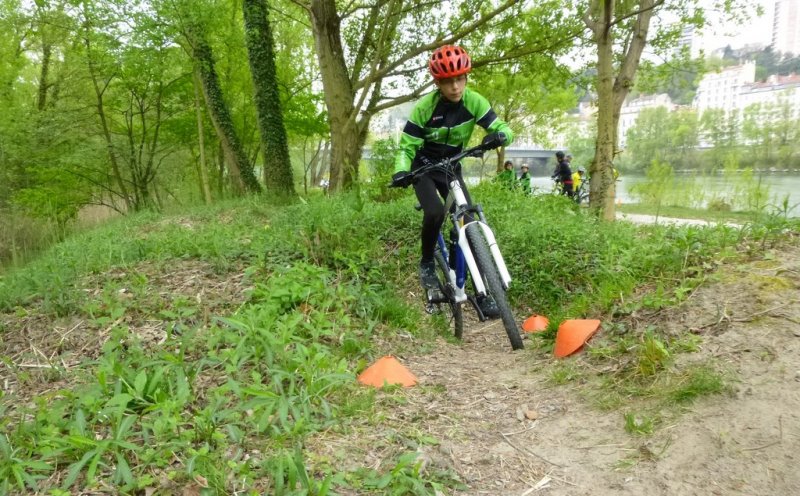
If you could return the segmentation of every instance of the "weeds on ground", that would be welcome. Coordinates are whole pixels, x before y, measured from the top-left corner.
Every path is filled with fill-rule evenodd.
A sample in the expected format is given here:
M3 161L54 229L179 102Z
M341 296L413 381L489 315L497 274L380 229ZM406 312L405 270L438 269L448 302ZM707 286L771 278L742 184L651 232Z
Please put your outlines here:
M0 399L0 491L113 489L128 492L196 484L213 492L323 493L348 487L380 493L391 487L421 493L459 484L451 475L423 470L418 460L403 454L383 470L342 470L304 457L303 442L317 431L347 432L350 416L372 414L373 396L353 385L354 374L374 358L372 347L378 334L408 333L429 344L428 319L421 316L421 306L407 303L403 289L416 279L419 216L410 193L391 203L375 204L353 195L282 207L265 206L252 199L226 203L168 218L146 213L119 220L56 245L38 259L0 279L0 311L51 316L77 316L110 333L97 358L66 369L53 363L50 371L68 382L24 404L9 395ZM629 313L632 292L645 280L668 281L647 305L658 308L685 298L693 284L720 259L735 256L743 241L759 243L789 224L745 230L656 228L641 230L626 224L601 224L564 198L530 198L485 185L473 191L484 205L514 278L510 295L516 306L548 315L552 321L609 312ZM686 345L666 340L654 330L648 342L623 334L593 358L613 364L616 372L608 377L609 405L615 398L638 397L680 403L725 389L712 368L672 373L671 357ZM200 319L204 309L188 299L176 298L166 307L150 295L151 280L137 269L142 262L164 265L180 260L200 260L221 274L246 270L247 299L223 314ZM130 323L147 318L166 320L166 336L157 346L139 340ZM101 282L97 298L84 292L80 281L89 275ZM554 373L553 381L569 382L582 378L567 367ZM123 287L114 272L126 273ZM14 370L20 379L32 373ZM555 328L542 335L551 341Z
M331 494L353 486L379 493L388 487L406 487L419 494L459 483L450 476L422 470L410 457L401 457L393 465L369 472L346 471L304 458L304 439L321 430L344 433L353 415L372 416L373 392L356 387L353 375L371 361L374 336L388 328L419 335L420 317L384 283L403 269L383 238L389 224L379 213L355 223L356 213L341 200L338 211L331 203L267 210L249 200L201 210L175 218L159 218L150 213L125 219L57 245L39 260L8 275L0 284L3 309L54 316L79 316L92 329L108 328L109 335L96 360L57 370L68 384L25 403L17 400L17 393L0 398L0 491L67 491L112 489L136 493L156 487L178 490L189 486L217 493L248 491L254 494ZM152 280L139 268L142 262L162 264L168 274L170 259L195 258L222 272L246 269L247 298L226 314L201 318L206 309L192 298L174 297L165 305L152 290ZM163 340L156 344L139 339L130 326L149 319L165 320ZM100 284L96 295L88 295L81 284L87 275ZM20 382L27 373L6 362Z

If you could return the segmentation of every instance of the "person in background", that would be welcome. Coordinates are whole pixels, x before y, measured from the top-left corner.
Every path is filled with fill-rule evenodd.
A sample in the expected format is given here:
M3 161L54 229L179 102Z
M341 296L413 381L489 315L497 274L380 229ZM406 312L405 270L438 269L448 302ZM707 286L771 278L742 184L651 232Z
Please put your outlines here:
M585 169L583 166L579 166L576 171L572 174L573 188L574 191L577 192L581 189L585 180Z
M582 166L578 166L577 171L572 174L573 182L574 198L576 202L580 204L584 199L588 198L588 194L584 194L584 190L587 184L588 177L586 175L586 169Z
M523 163L521 167L521 174L519 178L519 185L522 191L525 195L529 195L531 192L531 177L529 174L529 167L527 164Z
M505 186L509 189L513 189L515 185L516 181L516 177L513 166L513 161L507 160L504 164L504 170L495 177L495 181Z
M566 159L563 151L558 151L555 155L557 162L555 170L552 177L555 181L561 185L561 194L566 195L572 198L574 194L573 186L572 173L569 162Z

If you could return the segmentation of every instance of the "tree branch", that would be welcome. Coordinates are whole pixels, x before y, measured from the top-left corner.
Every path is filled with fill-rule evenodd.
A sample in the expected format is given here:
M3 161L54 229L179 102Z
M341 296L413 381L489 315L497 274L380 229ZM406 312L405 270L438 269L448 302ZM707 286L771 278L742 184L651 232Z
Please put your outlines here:
M311 12L311 5L309 1L303 0L290 0L290 2L296 5L305 10L310 14Z
M371 116L381 111L401 104L410 101L414 100L421 96L426 89L434 83L429 80L426 84L417 88L409 94L399 97L394 98L367 110L367 111Z
M625 20L638 15L649 10L653 10L665 3L665 0L656 0L652 5L644 7L636 11L626 14L611 21L609 27L613 27L613 26L622 22Z
M432 42L424 45L419 46L415 49L411 50L376 72L372 72L367 75L354 84L353 91L369 86L375 81L384 77L389 73L406 62L419 55L430 51L442 45L452 43L461 39L487 23L491 20L519 2L521 0L507 0L497 8L463 29L443 39L438 38Z
M391 34L389 33L394 33L399 22L399 17L397 14L398 0L389 0L389 5L387 18L384 22L374 50L373 56L370 67L370 72L373 73L385 64L390 52L386 48L386 44ZM371 92L369 86L364 86L358 102L355 107L355 109L361 110L367 94ZM373 89L372 93L373 95L372 100L367 108L374 105L379 97L380 89ZM379 87L383 78L378 78L374 83L376 87ZM357 112L353 112L353 117L357 116Z

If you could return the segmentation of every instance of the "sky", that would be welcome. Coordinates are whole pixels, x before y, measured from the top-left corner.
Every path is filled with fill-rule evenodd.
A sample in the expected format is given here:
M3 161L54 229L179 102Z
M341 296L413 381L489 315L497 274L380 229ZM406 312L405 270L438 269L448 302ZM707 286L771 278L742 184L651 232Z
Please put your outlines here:
M748 44L757 43L767 46L772 43L772 25L774 9L774 0L752 0L752 4L761 6L765 12L759 17L754 17L748 22L742 25L723 25L715 29L709 29L701 36L702 44L706 52L729 45L735 49ZM705 5L710 10L715 0L702 0L701 4ZM712 24L719 26L718 21Z

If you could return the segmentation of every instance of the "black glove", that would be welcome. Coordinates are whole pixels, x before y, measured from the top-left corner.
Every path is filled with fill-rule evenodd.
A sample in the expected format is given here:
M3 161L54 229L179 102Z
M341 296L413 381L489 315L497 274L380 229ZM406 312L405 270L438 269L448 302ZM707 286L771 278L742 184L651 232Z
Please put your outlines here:
M482 145L486 146L487 149L493 149L503 145L506 141L506 137L504 133L500 132L494 132L486 135L482 141Z
M392 182L389 187L393 187L404 188L412 184L413 180L413 175L408 171L402 171L395 173L392 177Z

